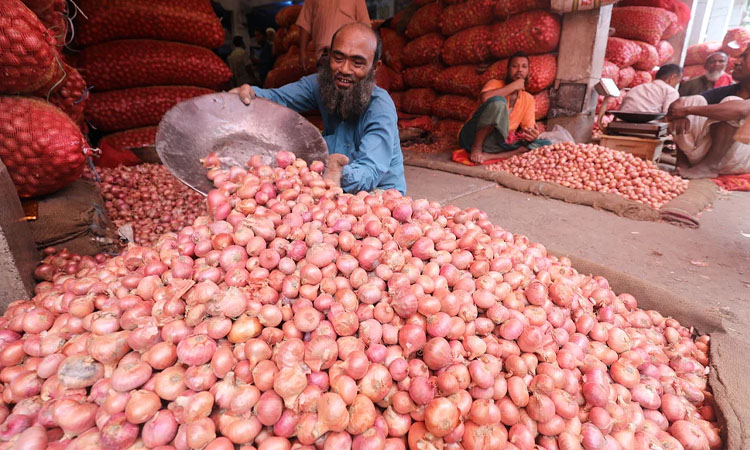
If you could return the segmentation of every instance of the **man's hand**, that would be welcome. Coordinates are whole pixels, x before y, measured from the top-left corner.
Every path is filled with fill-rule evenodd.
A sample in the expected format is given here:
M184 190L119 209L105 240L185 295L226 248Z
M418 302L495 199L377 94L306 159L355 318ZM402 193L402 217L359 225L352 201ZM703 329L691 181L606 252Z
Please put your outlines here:
M349 158L342 154L331 154L328 158L327 162L327 166L322 178L326 179L331 180L335 186L340 186L340 181L342 174L343 168L350 163Z
M535 126L528 128L522 128L521 131L520 136L522 140L528 142L532 142L538 138L541 133Z
M256 97L256 96L252 87L248 84L244 84L240 86L232 89L228 92L231 93L238 94L241 100L244 104L249 105L252 99Z
M519 91L525 89L525 84L526 80L522 78L519 78L510 83L508 86L512 88L514 92Z
M688 107L684 105L684 98L680 98L672 103L669 107L667 114L667 119L670 121L686 118L689 114Z

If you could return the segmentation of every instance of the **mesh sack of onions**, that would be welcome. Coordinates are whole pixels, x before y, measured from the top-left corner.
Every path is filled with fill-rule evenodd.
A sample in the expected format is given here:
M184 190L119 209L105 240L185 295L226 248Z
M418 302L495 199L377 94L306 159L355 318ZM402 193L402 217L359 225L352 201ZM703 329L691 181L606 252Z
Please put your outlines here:
M211 50L198 46L173 42L139 39L116 41L90 46L82 50L78 60L78 68L87 75L87 81L99 91L157 85L187 85L218 89L232 78L232 73L228 66Z
M419 8L410 19L405 32L406 36L412 39L422 36L429 33L440 32L440 19L443 9L440 2L433 2Z
M163 115L176 104L184 100L214 92L210 89L190 86L149 86L96 93L92 93L85 107L85 115L88 121L96 128L104 132L108 132L154 125L158 125Z
M615 37L609 37L607 43L605 54L605 59L615 64L621 68L631 66L640 60L642 50L640 46L637 42L626 39Z
M491 54L498 58L506 58L519 51L523 51L530 55L548 53L557 49L560 37L560 16L545 11L535 10L513 15L507 20L493 25L492 36L490 47Z
M643 84L649 83L654 79L649 71L636 70L634 75L633 80L628 87L632 88L638 85Z
M688 181L672 175L662 170L653 162L641 159L631 154L592 144L576 144L569 142L536 149L490 166L490 170L501 170L526 179L549 181L571 188L617 194L630 200L646 204L656 209L685 191Z
M660 57L657 48L650 44L644 42L636 41L641 48L641 55L638 61L633 66L635 70L650 71L655 67L659 65Z
M733 28L728 30L723 40L721 50L730 57L740 57L747 49L750 45L750 30L741 27L739 28Z
M293 47L298 45L299 41L300 32L300 28L296 25L292 25L288 30L288 32L284 35L281 48L284 53Z
M86 150L88 146L78 126L61 110L39 99L24 97L16 97L0 96L0 123L2 123L2 141L0 145L0 158L6 167L21 197L31 197L52 193L68 185L81 176L84 168Z
M294 24L297 20L302 8L302 5L292 5L283 8L276 13L275 18L275 22L281 27L288 27Z
M396 191L347 195L322 178L323 163L306 164L285 152L278 154L277 167L263 166L259 158L250 160L250 168L217 169L213 155L204 161L216 186L207 197L208 215L175 232L162 235L153 246L131 246L119 257L83 258L53 252L44 261L34 299L13 302L0 320L3 396L1 437L10 448L152 448L169 445L176 450L242 448L274 449L307 448L399 449L606 448L721 448L707 378L709 336L696 337L677 320L639 309L633 295L613 293L606 279L578 274L567 259L550 256L544 246L492 224L485 213L402 196Z
M685 61L684 65L703 65L710 54L721 51L722 47L722 43L717 41L705 42L689 46L686 53Z
M445 67L439 63L428 64L428 65L406 68L403 72L403 78L405 85L414 88L433 88L436 80L438 76Z
M401 59L404 64L408 66L419 66L439 62L443 43L443 37L438 33L430 33L409 42L405 45Z
M632 67L626 67L621 69L620 69L618 78L617 83L618 88L626 88L630 86L635 79L636 73L635 69Z
M400 91L405 88L404 77L402 73L398 73L386 65L383 65L377 69L375 76L376 85L388 91Z
M612 62L605 60L603 63L602 73L601 78L611 78L616 84L618 81L620 68Z
M434 82L435 89L443 93L461 95L472 97L477 97L481 90L483 83L483 76L477 71L477 67L472 65L460 65L446 68L439 73Z
M445 35L451 35L465 29L477 26L491 24L495 19L493 16L494 0L469 0L463 3L446 7L440 19L440 30Z
M478 26L461 31L446 39L441 52L442 61L449 65L470 64L480 63L489 60L491 55L489 46L491 39L492 26Z
M543 119L547 117L549 110L550 105L549 96L549 90L544 90L534 95L535 109L535 120L538 121Z
M57 48L61 50L65 44L68 32L68 26L67 5L65 0L54 0L53 4L48 8L37 14L38 18L47 29L54 37Z
M550 10L550 0L497 0L495 4L494 11L495 16L501 20L507 20L512 15L531 10L539 9L540 10Z
M165 0L155 3L149 0L76 0L77 7L84 13L77 15L75 23L75 41L83 46L121 39L153 39L188 43L214 49L224 43L225 33L209 2L201 0Z
M430 88L415 88L404 91L400 104L401 110L408 113L415 114L431 114L433 104L437 98L436 92Z
M82 125L84 109L88 99L87 84L78 70L63 62L64 78L54 86L50 88L43 88L33 94L39 97L45 99L62 110L77 124Z
M615 29L615 36L628 39L632 39L642 41L654 45L658 44L667 29L671 23L675 23L677 19L675 14L662 8L643 6L629 6L613 8L611 18L610 26Z
M404 92L400 91L396 92L390 92L389 90L389 94L398 112L402 110L402 101L404 96Z
M446 94L438 97L432 104L432 114L443 119L452 119L462 121L468 120L479 105L479 103L476 97L469 97L458 95Z
M667 41L662 40L656 47L659 55L659 66L664 65L670 62L674 54L674 49L672 45Z
M387 28L382 28L379 30L383 48L383 59L386 65L400 73L403 69L402 57L404 48L406 44L406 39L395 31Z
M62 67L59 61L55 46L56 42L54 34L44 26L34 13L19 0L4 0L0 5L0 20L3 24L0 28L0 64L2 68L2 77L0 77L0 93L30 93L55 84L62 76Z

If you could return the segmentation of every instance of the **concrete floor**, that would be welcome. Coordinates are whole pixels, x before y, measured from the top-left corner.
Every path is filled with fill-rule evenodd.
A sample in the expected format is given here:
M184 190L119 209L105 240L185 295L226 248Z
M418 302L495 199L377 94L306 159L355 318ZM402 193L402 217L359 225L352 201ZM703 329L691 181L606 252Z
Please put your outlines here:
M750 192L736 192L720 195L711 208L702 213L700 229L681 228L667 223L633 221L605 211L506 189L488 181L432 170L407 166L406 175L409 197L424 198L462 207L477 207L487 212L493 222L514 233L524 234L558 253L575 255L629 274L681 296L705 304L707 309L720 315L728 332L750 339L745 328L750 319Z

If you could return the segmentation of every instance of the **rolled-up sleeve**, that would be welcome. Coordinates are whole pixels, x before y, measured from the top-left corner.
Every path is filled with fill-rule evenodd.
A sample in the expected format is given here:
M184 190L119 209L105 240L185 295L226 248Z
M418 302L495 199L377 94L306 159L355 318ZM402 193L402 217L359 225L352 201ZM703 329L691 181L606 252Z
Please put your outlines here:
M265 89L257 87L253 87L256 96L264 98L289 108L299 113L317 109L315 94L317 87L316 75L311 75L302 78L296 82L288 84L279 88L269 89Z
M393 114L389 114L384 110L370 112L372 116L368 118L359 147L359 152L362 156L357 156L355 161L344 167L341 180L341 186L345 192L371 191L377 188L382 177L388 172L391 164L394 138L398 128Z

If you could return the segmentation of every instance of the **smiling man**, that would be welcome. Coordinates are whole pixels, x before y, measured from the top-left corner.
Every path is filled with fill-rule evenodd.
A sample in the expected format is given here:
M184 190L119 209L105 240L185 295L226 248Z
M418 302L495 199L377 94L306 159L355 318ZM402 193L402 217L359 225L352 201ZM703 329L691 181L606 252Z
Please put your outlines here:
M368 26L358 23L343 25L333 36L329 58L320 67L317 74L311 75L277 89L264 89L244 85L231 91L239 94L243 102L249 104L255 96L265 98L301 113L316 109L320 110L324 125L323 135L330 154L327 171L328 177L337 180L340 173L340 184L345 192L355 193L362 190L370 191L376 189L398 189L402 194L406 192L402 152L400 145L395 106L388 93L374 84L375 71L382 65L380 59L382 48L378 35Z

